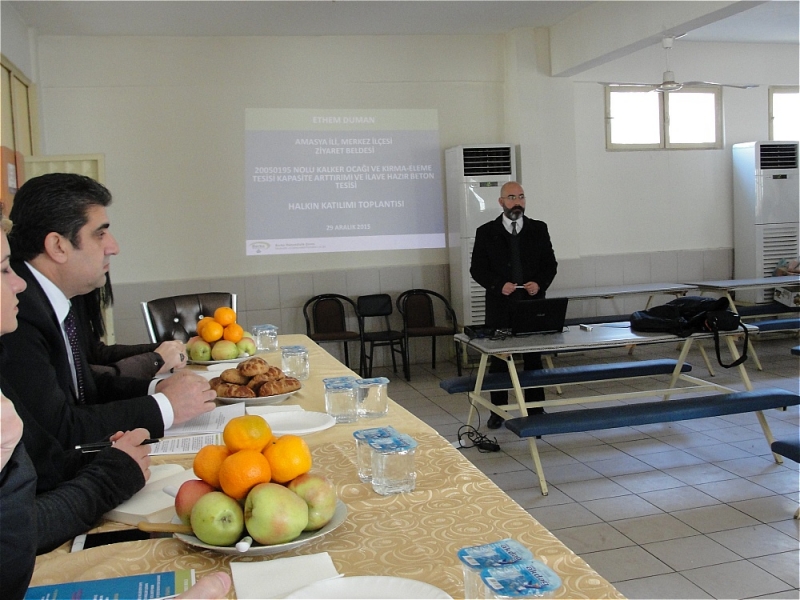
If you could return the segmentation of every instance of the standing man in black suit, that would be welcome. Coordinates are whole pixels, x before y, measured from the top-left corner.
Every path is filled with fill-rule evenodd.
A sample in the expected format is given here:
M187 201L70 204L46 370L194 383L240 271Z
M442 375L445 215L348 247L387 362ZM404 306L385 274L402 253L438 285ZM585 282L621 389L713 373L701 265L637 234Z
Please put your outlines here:
M92 373L80 335L70 335L71 298L103 285L111 256L118 254L119 246L109 230L110 223L106 210L112 197L105 187L90 178L79 175L58 173L32 178L17 191L11 213L15 224L10 236L13 269L27 283L27 289L19 295L18 330L3 337L4 353L0 365L5 379L25 400L27 410L44 430L51 434L64 450L72 450L76 444L106 440L115 432L143 428L153 437L161 437L165 429L213 409L216 395L204 377L183 371L161 381L153 381ZM40 457L32 453L31 458L36 466ZM57 485L59 481L49 481L45 486Z
M557 270L557 264L546 223L525 216L525 195L522 186L516 182L508 182L502 186L498 201L503 211L500 216L477 229L471 263L470 273L475 281L485 288L485 318L487 327L495 329L508 329L511 325L512 305L521 298L542 298L555 277ZM541 355L527 352L523 356L524 370L542 369ZM544 401L544 391L540 388L525 389L525 402ZM506 372L507 368L505 361L491 356L489 372ZM506 405L508 401L508 392L491 392L491 400L494 405ZM504 419L493 412L486 425L491 429L500 428ZM530 415L544 410L540 408L528 410Z

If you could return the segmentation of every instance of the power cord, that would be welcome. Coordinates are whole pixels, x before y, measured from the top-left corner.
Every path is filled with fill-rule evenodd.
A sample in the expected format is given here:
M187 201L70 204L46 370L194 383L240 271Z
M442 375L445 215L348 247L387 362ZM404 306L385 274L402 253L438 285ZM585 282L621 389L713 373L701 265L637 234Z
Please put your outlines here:
M463 425L457 432L459 444L459 448L468 448L477 447L480 453L496 452L500 450L500 446L497 442L496 438L491 438L481 433L473 427L468 425ZM468 439L468 443L465 443L464 438Z

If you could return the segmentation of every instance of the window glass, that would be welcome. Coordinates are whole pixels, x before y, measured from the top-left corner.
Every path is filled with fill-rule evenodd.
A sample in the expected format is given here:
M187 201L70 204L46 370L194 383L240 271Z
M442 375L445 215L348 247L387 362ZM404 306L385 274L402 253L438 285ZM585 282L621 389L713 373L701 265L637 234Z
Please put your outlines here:
M715 98L713 93L693 93L670 93L668 99L669 131L669 142L675 144L693 144L714 143L716 139L715 114Z
M772 132L771 139L783 141L793 141L800 140L800 93L782 92L774 92L772 95Z
M609 113L612 144L660 144L659 114L660 113L659 94L655 92L611 92L609 98L610 108Z

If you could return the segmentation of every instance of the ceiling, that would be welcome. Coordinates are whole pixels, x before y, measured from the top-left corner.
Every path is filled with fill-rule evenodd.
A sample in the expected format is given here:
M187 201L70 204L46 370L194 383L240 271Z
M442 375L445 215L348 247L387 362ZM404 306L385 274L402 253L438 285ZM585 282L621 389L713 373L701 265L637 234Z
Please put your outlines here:
M26 24L41 34L70 35L250 36L313 35L357 35L500 34L519 27L547 27L555 24L594 2L545 0L535 1L367 1L345 0L244 1L230 0L204 1L22 1L2 0L2 5L12 5ZM690 32L685 39L694 41L721 42L798 43L798 0L773 0Z

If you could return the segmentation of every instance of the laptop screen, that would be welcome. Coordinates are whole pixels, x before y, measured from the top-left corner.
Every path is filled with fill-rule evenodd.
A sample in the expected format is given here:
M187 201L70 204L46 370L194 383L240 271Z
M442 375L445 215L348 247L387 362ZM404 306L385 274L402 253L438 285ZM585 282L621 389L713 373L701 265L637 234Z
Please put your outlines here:
M511 322L512 336L523 336L535 334L554 333L561 333L564 326L568 302L568 298L555 298L551 299L522 299L512 307Z

